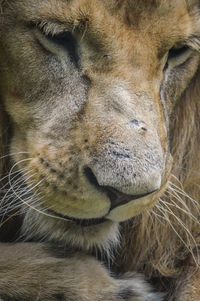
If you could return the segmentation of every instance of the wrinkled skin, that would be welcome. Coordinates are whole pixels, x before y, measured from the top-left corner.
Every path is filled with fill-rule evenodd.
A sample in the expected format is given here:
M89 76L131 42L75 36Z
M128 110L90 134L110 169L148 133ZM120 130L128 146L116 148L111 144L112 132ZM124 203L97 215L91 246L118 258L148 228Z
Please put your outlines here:
M177 102L195 76L199 66L198 37L199 18L196 10L198 2L178 0L161 4L154 2L122 1L119 5L115 1L79 0L68 1L42 0L16 0L3 6L2 22L0 33L0 77L1 109L8 118L9 130L9 152L12 162L8 183L13 184L12 193L21 208L23 218L21 230L24 236L30 240L42 239L54 245L59 244L73 250L79 249L79 253L61 258L51 254L45 247L39 244L16 244L10 252L10 245L2 245L3 261L1 257L0 279L4 278L4 285L0 287L0 296L6 300L74 300L128 300L132 301L155 300L163 300L160 294L152 294L147 284L136 275L123 276L123 280L114 279L97 261L85 254L96 248L108 253L112 247L120 243L119 234L119 224L152 208L166 189L172 167L172 159L169 142L169 125L171 114ZM12 179L12 171L20 171L21 186L17 189ZM12 281L19 278L21 265L27 272L26 281L20 278L18 288ZM12 254L17 254L19 267L12 258ZM38 287L43 278L47 281L42 282L39 295ZM35 267L37 260L41 260L37 270ZM42 275L36 279L39 269ZM51 278L55 272L56 282ZM32 288L32 279L37 280ZM90 273L96 271L96 278ZM80 275L86 280L83 284ZM81 289L75 288L77 282Z

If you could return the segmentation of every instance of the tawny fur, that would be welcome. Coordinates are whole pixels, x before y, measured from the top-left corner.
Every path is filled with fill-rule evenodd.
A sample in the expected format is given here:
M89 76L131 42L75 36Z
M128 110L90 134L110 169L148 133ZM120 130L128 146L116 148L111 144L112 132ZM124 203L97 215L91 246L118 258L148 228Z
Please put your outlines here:
M199 216L200 202L199 197L200 191L200 105L199 101L200 93L200 87L199 68L194 68L194 74L189 69L188 73L193 75L186 81L187 87L180 88L181 93L175 89L168 92L168 97L177 94L176 103L169 106L170 118L170 149L173 159L173 166L170 179L169 186L153 208L129 221L122 223L120 230L121 234L120 245L116 247L119 241L117 229L115 235L115 258L112 263L112 270L117 274L135 271L141 273L159 290L167 292L166 301L199 301L200 295L199 243L200 245ZM82 299L88 301L86 291L93 285L98 284L94 291L89 292L89 300L120 300L121 283L116 282L99 263L86 255L77 253L71 257L70 265L78 265L77 270L66 280L72 281L76 280L82 285L79 275L79 268L83 263L83 278L86 277L86 281L78 292L70 289L78 282L64 284L51 279L51 275L55 273L60 278L62 267L66 266L61 277L68 277L68 258L57 258L52 251L44 265L41 269L46 273L46 266L50 266L51 272L47 273L46 279L59 288L60 284L60 291L53 290L54 298L49 290L49 283L41 293L37 300L44 300L49 297L49 300L57 300L62 295L63 300L70 295L72 300ZM166 16L169 8L169 0L160 5L160 1L118 1L117 6L115 1L102 1L112 14L119 10L117 18L122 21L128 26L134 27L136 23L140 22L141 28L148 27L148 22L153 22L155 17L153 11L158 5L160 14ZM16 244L11 251L5 253L9 258L5 261L0 260L5 275L5 279L10 287L9 277L18 279L19 275L17 273L13 275L13 266L17 266L16 270L22 273L15 260L16 253L27 258L28 263L21 260L28 272L27 282L23 279L24 290L27 291L26 286L30 289L33 278L37 287L37 270L35 270L35 262L51 252L40 245L32 246L28 250L26 245ZM8 121L4 109L0 107L0 158L8 152L8 142L11 135L12 121ZM199 25L200 14L196 6L198 1L176 1L177 8L182 8L183 2L196 11L192 13L195 26ZM158 16L154 23L154 33L160 37L167 32L166 24ZM14 165L8 157L0 159L0 173L2 177L8 171L8 167ZM21 298L29 301L37 295L37 291L32 288L28 295L23 291L18 290L19 295L14 296L14 299ZM179 23L174 17L172 27L176 28L187 25L187 15L183 14ZM95 253L89 242L81 243L83 252ZM41 229L34 229L30 228L35 240L37 231L40 239L44 237ZM100 70L106 74L110 71L107 66L101 70L102 64L97 62L97 75ZM139 291L143 290L149 294L149 288L139 280ZM97 276L89 275L90 263L94 265ZM130 296L130 300L143 300L137 291L135 296ZM133 287L131 286L131 291L137 290L134 285L138 281L137 276L133 275ZM11 271L7 273L7 263L10 257L12 262ZM108 284L108 295L102 295L102 289ZM73 247L77 247L76 238L74 234L74 241L70 237ZM51 243L51 238L60 240L53 233L47 241ZM62 222L55 222L55 227L62 228ZM131 284L127 281L122 287L122 291ZM131 77L123 73L122 77L131 81ZM200 34L198 26L195 33L200 40ZM88 237L92 237L94 233L83 232ZM150 47L149 51L152 52L156 50L155 45ZM119 57L127 53L119 49ZM199 63L198 53L194 65ZM0 297L4 297L5 291L1 294L1 285L0 287ZM106 242L102 248L109 249ZM107 17L107 10L105 16L101 16L101 20ZM10 291L17 292L16 286ZM130 45L130 49L136 47L138 45ZM134 9L139 13L131 14ZM140 85L141 78L138 78L138 85ZM62 229L57 232L61 236ZM103 34L101 39L107 39ZM198 43L196 50L200 51ZM101 132L97 130L96 132L100 136ZM32 259L34 267L30 266ZM112 72L118 74L119 70ZM36 247L37 257L34 253ZM126 72L130 72L128 66ZM126 31L124 26L124 36ZM154 63L152 55L152 64Z

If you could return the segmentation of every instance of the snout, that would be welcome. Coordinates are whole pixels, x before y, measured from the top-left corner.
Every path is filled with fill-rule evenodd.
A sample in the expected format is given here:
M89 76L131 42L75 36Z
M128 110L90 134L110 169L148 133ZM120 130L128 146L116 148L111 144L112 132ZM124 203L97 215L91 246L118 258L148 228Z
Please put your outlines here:
M106 156L95 161L95 163L90 165L90 167L85 167L83 172L89 183L97 189L105 192L113 203L112 206L114 206L122 201L123 203L126 199L128 201L132 199L137 199L149 194L160 189L161 185L162 173L160 168L158 164L153 166L149 163L148 165L143 166L142 162L128 158L114 158L111 156Z
M98 96L92 95L92 101L88 102L86 108L87 116L84 120L85 131L88 135L89 148L90 152L87 154L86 163L83 169L83 175L87 178L88 182L98 189L104 190L111 199L116 199L113 202L119 203L119 199L127 199L127 203L130 199L137 199L155 192L161 188L163 176L165 172L167 142L165 124L159 127L162 117L158 112L151 109L156 105L149 93L129 93L129 89L125 89L122 85L113 85L108 89Z
M40 156L30 163L31 167L35 166L36 170L41 172L35 172L34 179L37 183L41 177L45 180L40 185L42 190L45 195L42 205L59 215L75 222L86 220L88 226L88 220L96 220L108 219L119 222L126 220L134 216L151 207L154 203L161 195L166 185L168 178L166 171L171 169L165 163L165 156L161 146L156 139L149 141L145 139L143 145L141 140L138 142L136 138L129 141L120 139L120 141L112 137L112 142L102 143L102 140L94 141L91 135L88 139L88 147L84 149L80 154L80 160L77 162L77 153L67 161L66 151L64 151L58 162L58 152L52 149L51 153L47 147L40 151ZM51 160L47 160L49 153L54 156ZM37 143L35 148L39 149Z
M166 188L168 179L170 174L171 166L172 161L170 155L165 165L164 157L163 157L161 152L140 152L140 158L134 151L127 148L119 153L116 148L110 147L105 148L111 150L100 157L95 159L90 165L83 168L83 174L89 185L93 186L96 190L101 192L109 198L110 202L110 209L106 217L108 219L119 222L129 219L152 207L162 194Z
M151 207L160 197L167 184L170 170L170 162L166 137L167 133L165 125L159 126L162 118L157 111L152 111L154 101L144 96L138 97L138 95L128 97L121 99L122 92L119 97L111 98L106 94L101 97L91 95L84 109L79 115L75 126L68 131L60 131L63 135L55 147L51 141L46 143L37 141L34 146L39 156L31 165L36 165L36 181L40 181L41 177L45 179L41 184L45 197L42 204L46 208L53 208L54 212L72 220L96 220L108 219L119 222L130 218ZM145 107L140 105L146 103Z

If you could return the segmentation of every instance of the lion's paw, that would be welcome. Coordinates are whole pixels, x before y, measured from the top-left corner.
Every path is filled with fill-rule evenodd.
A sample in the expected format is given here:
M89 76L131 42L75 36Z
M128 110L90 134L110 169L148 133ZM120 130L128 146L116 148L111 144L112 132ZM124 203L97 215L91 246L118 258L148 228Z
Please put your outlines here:
M122 276L118 281L119 281L120 288L119 295L118 293L119 300L136 301L162 301L164 297L164 295L160 293L153 292L153 290L151 286L146 282L142 276L134 273L127 273Z
M112 277L104 266L101 265L98 261L91 257L77 252L69 257L59 257L43 245L36 243L20 243L15 245L7 244L1 244L0 269L0 298L7 301L19 300L30 301L162 301L162 296L152 292L151 287L144 281L142 277L135 274L126 274L118 278Z

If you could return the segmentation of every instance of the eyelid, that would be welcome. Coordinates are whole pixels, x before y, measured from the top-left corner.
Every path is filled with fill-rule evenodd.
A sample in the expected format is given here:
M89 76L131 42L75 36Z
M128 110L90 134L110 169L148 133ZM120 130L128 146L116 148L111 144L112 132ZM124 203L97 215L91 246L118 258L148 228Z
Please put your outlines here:
M65 60L67 59L68 57L75 67L79 69L80 67L79 63L78 45L77 40L72 33L68 31L62 32L58 34L52 35L51 33L47 34L46 34L41 30L37 28L35 28L34 32L37 39L41 46L50 52Z
M65 51L56 45L54 45L54 43L48 39L48 35L43 32L42 30L37 27L33 30L34 32L34 34L38 41L44 48L50 52L60 56L61 57L65 57L66 55L66 51Z
M187 61L187 60L191 55L194 51L189 46L185 45L185 46L179 48L175 48L175 47L170 49L168 53L167 62L168 66L172 68L180 65Z

